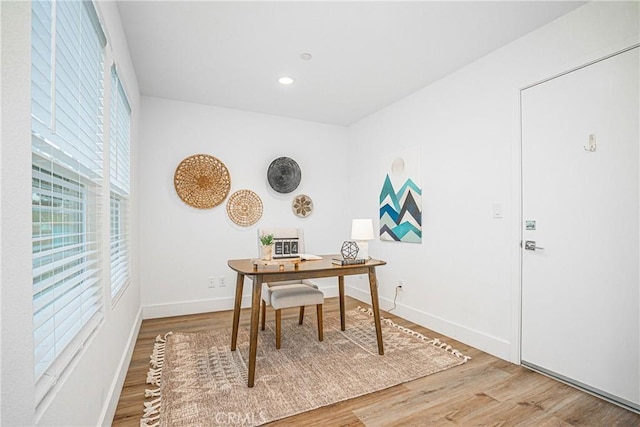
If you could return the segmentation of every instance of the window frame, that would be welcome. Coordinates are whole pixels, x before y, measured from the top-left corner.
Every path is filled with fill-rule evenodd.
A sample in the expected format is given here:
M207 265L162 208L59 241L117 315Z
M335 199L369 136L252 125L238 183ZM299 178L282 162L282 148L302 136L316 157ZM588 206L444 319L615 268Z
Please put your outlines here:
M110 291L112 306L116 304L131 282L131 268L130 251L131 246L130 229L130 190L131 186L130 145L131 108L115 64L111 65L111 74L109 140L109 171L110 193L109 201L110 211ZM118 221L114 222L112 215L118 214ZM114 201L117 201L117 212L114 212ZM117 224L118 233L114 235L114 228Z

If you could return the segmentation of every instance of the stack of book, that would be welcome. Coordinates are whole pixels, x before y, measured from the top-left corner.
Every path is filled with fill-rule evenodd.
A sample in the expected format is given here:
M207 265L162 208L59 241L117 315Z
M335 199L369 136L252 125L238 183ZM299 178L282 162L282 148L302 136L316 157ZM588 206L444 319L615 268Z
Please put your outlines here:
M360 258L353 259L339 258L332 258L332 263L336 265L352 265L365 264L367 260L368 259Z

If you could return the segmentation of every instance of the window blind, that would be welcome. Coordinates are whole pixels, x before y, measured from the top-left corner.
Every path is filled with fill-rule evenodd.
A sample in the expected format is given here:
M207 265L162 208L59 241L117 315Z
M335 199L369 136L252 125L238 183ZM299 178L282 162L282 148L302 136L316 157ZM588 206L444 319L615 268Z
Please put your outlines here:
M124 90L116 69L115 65L111 67L111 84L110 105L111 109L110 126L110 182L112 190L121 195L127 196L130 192L130 118L131 110Z
M32 213L34 364L36 387L36 403L40 402L60 377L102 319L102 290L100 280L100 245L99 220L101 208L99 203L102 185L103 119L103 50L106 42L92 2L72 1L32 1Z
M40 133L44 133L51 123L52 105L52 46L52 5L51 1L44 1L32 1L32 50L31 54L32 62L32 80L31 84L32 98L32 105L31 110L34 121L33 131L40 129Z
M52 148L57 150L56 161L92 179L97 179L102 176L103 62L103 50L106 40L99 23L93 4L89 1L45 1L32 1L32 88L34 92L32 96L32 131L40 140L33 145L34 151L48 157Z
M126 287L129 281L129 205L130 183L130 107L115 66L111 66L110 120L110 183L111 187L110 202L110 213L111 217L110 232L111 236L110 246L111 268L111 294L112 300L116 300L118 296Z

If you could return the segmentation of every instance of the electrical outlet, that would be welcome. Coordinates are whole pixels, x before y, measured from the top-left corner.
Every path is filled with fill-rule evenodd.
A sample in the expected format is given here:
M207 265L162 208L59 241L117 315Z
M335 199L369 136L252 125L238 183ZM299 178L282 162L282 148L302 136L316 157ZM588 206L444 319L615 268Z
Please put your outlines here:
M208 278L208 288L215 288L216 286L216 278L212 276Z
M225 276L220 276L219 279L219 286L222 287L226 287L226 280Z

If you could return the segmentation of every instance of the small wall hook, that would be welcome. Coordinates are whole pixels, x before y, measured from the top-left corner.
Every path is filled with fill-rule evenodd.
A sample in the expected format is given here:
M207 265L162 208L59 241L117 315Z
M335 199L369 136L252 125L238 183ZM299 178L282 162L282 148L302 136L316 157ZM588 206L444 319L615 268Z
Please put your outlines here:
M596 150L596 138L595 134L590 134L589 136L589 140L588 145L583 147L585 151L590 152L595 152Z

